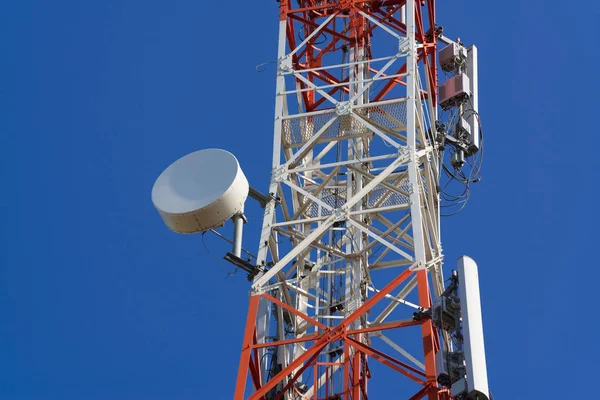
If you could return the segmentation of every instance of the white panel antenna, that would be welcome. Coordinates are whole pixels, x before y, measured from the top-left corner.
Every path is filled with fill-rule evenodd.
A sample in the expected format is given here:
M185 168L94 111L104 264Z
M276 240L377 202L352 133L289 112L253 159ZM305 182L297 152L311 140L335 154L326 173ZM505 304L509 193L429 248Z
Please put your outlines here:
M465 363L466 365L467 400L485 400L489 399L489 393L484 342L479 283L478 270L477 265L474 260L467 256L461 256L457 261L459 283L459 291L462 313L462 320L464 340Z

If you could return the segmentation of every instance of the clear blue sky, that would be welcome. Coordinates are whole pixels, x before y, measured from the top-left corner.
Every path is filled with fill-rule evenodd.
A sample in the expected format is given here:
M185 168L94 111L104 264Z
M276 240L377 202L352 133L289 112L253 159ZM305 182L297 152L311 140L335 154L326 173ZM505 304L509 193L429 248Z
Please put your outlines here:
M155 178L171 161L199 148L224 147L237 155L252 185L265 189L268 185L274 96L274 68L257 74L255 65L275 59L277 16L276 0L228 2L131 0L4 1L0 7L0 171L2 180L0 206L0 400L169 399L231 399L236 374L249 286L242 274L225 279L228 268L205 253L200 236L179 236L165 229L150 202L150 191ZM600 277L597 258L598 232L597 108L600 31L599 7L595 1L564 2L548 1L495 2L464 0L438 2L438 20L448 34L480 48L480 111L487 139L483 181L474 186L470 204L460 215L444 220L443 240L448 270L456 257L465 252L479 261L490 383L497 400L590 398L597 376L597 293L593 288ZM245 246L254 252L261 213L251 209ZM218 258L228 247L209 236L206 242ZM246 11L234 11L236 3Z

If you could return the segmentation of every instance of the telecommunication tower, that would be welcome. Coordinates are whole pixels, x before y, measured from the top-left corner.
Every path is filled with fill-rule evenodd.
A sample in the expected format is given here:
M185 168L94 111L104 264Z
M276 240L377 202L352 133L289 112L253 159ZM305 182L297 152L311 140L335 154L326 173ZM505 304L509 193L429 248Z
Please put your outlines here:
M232 218L235 225L234 248L225 258L249 273L251 292L234 399L358 400L371 398L369 382L381 368L388 368L400 378L377 381L378 391L389 386L389 398L489 400L476 263L462 256L448 281L443 278L440 221L444 208L451 214L463 208L470 194L470 184L478 181L483 144L478 110L477 77L477 49L446 38L436 20L435 0L279 0L279 31L272 173L267 196L249 187L235 157L220 162L224 185L197 189L211 194L195 204L179 198L169 184L194 185L210 177L179 178L223 158L217 150L192 153L165 171L153 189L153 200L170 229L183 233L204 232ZM241 249L243 207L248 191L265 209L256 260L244 258ZM451 184L461 185L460 194L449 193ZM439 80L438 63L445 77Z

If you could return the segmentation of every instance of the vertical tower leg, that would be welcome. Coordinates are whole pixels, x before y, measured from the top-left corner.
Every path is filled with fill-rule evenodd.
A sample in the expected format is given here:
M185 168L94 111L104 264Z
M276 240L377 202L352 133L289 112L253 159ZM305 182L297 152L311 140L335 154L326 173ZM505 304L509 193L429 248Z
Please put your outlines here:
M247 377L251 361L253 340L255 336L256 320L260 298L259 296L251 296L250 299L246 324L242 346L242 350L240 360L237 379L234 396L234 400L243 400L247 381Z

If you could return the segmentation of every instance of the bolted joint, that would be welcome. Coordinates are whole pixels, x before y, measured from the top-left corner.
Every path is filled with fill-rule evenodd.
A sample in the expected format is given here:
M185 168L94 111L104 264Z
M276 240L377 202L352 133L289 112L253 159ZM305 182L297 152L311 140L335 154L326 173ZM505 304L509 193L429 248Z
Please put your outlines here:
M341 208L337 208L332 213L334 221L337 222L344 221L349 219L348 211L345 210Z
M399 53L398 51L398 56L402 56L408 53L410 49L410 40L406 38L400 38L398 42L398 47Z
M288 174L286 165L281 165L274 168L272 174L272 180L275 182L280 182L284 181L287 177Z
M398 153L399 157L405 158L411 160L411 155L413 154L412 150L410 146L402 146L398 148Z
M411 265L409 268L410 271L416 271L424 269L424 265L423 261L419 260L418 261Z
M336 115L340 116L343 115L348 115L351 111L352 108L350 103L347 100L346 102L342 102L337 104L336 107Z
M292 61L291 56L287 55L278 59L278 68L280 72L284 72L293 70L292 69Z

